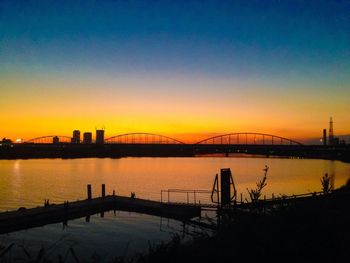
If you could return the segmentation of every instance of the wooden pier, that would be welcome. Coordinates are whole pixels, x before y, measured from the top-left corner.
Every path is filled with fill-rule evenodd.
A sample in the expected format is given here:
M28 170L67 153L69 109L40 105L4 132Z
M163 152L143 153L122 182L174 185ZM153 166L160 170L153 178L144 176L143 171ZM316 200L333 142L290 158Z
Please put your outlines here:
M42 207L33 208L29 209L21 208L15 211L0 213L0 234L41 226L48 224L64 222L76 218L87 217L94 214L101 213L112 210L135 212L175 219L185 221L195 217L199 217L201 213L201 208L197 206L173 204L169 204L136 198L109 195L107 196L96 198L89 198L85 200L72 202L66 202L63 204L48 204Z

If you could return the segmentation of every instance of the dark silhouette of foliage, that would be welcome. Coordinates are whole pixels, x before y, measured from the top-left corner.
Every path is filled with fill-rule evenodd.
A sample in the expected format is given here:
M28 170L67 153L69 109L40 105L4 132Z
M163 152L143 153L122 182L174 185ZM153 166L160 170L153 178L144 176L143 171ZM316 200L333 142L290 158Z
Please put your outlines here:
M7 138L3 138L2 141L2 143L12 143L12 140Z
M327 194L331 192L334 188L334 176L327 173L326 172L322 178L321 177L322 190L324 194Z
M269 168L266 164L264 170L263 168L264 174L263 179L256 183L256 186L258 186L254 189L247 189L248 192L251 200L251 202L257 202L261 196L262 190L267 184L266 182L267 178L267 173Z

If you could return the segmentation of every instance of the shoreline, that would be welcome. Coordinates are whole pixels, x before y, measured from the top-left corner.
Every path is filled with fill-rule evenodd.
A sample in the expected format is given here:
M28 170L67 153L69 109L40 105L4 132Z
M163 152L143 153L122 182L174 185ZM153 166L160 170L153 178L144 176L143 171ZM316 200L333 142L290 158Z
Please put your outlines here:
M1 156L0 160L25 160L48 159L59 159L63 160L86 159L95 159L93 158L102 159L112 159L133 158L254 158L258 159L262 158L281 159L291 159L318 160L339 161L345 163L350 163L350 159L346 159L336 158L337 159L318 157L308 157L288 156L272 155L266 156L268 155L240 154L231 154L227 157L224 153L220 155L166 155L168 156L160 155L135 155L107 156L96 156L92 155L72 156L36 156L16 157L18 156L5 157Z

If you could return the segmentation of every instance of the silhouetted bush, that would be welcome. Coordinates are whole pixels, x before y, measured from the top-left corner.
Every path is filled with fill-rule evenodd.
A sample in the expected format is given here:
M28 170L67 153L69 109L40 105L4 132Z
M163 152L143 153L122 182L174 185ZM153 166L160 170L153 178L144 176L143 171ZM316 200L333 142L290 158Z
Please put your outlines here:
M267 178L267 174L269 167L265 165L265 168L263 169L264 173L263 179L256 183L256 186L258 186L254 189L247 189L248 192L251 200L251 202L257 202L261 196L262 190L267 184L266 182Z
M328 175L328 173L325 173L323 177L321 179L322 188L323 194L327 194L331 192L334 188L334 176L332 175Z

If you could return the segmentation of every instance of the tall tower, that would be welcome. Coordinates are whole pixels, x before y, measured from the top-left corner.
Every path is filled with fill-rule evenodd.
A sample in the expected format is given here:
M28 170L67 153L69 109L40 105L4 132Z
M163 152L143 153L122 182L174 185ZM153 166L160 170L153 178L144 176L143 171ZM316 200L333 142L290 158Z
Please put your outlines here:
M78 130L74 130L73 132L73 136L71 142L77 144L81 143L80 142L80 131Z
M90 132L84 132L83 135L83 143L87 144L91 144L92 142L92 133Z
M333 145L334 143L334 135L333 126L333 122L332 117L330 117L329 128L329 141L328 139L329 145Z
M104 129L100 129L102 130L96 130L96 144L104 144Z
M327 144L327 133L326 129L323 129L323 145L326 146Z

